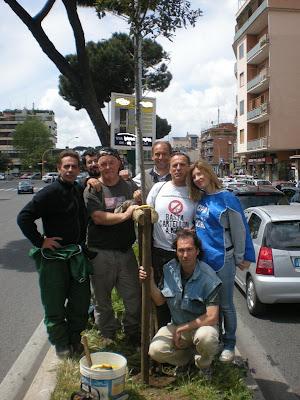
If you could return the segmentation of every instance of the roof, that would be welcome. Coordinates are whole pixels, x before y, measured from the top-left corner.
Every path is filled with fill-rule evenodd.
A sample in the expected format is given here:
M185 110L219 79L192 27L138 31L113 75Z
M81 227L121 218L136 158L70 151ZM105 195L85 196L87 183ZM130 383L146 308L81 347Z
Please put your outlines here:
M300 221L300 206L296 205L293 206L289 205L269 205L265 206L260 206L248 208L247 210L260 210L268 215L272 222L295 220L296 220Z

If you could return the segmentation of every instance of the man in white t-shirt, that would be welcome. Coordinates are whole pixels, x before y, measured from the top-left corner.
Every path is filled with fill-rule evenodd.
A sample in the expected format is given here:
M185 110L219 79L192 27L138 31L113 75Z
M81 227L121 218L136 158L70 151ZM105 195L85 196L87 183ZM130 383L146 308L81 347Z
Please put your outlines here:
M186 154L178 152L172 155L170 161L170 167L171 181L156 183L149 192L147 199L147 204L152 205L160 216L158 222L154 224L153 231L152 263L154 270L154 276L155 282L159 285L162 275L163 265L175 257L175 251L172 247L178 229L193 227L193 219L195 210L195 206L194 202L190 200L186 183L186 179L189 172L190 164L190 159ZM170 320L170 313L165 303L164 305L157 307L158 327L165 326Z

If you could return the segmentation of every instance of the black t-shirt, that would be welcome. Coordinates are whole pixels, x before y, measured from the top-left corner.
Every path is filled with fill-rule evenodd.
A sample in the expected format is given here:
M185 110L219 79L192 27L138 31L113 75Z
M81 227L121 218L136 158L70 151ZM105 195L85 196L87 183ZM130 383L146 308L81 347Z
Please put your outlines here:
M84 192L84 197L89 219L87 235L87 241L88 247L93 248L91 247L102 249L126 251L131 247L135 240L135 235L134 224L132 219L113 225L96 225L91 218L92 212L99 211L112 212L125 201L133 198L133 193L138 187L131 181L125 181L121 178L115 186L106 186L102 184L102 189L99 193L94 189L90 189L86 188Z

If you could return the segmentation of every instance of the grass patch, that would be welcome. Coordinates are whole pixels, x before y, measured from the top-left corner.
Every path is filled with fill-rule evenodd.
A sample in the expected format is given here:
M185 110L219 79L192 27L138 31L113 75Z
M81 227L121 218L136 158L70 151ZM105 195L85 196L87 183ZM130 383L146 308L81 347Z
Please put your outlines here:
M112 351L123 355L127 359L128 373L125 389L129 396L129 400L250 400L253 398L251 392L244 383L244 379L246 375L246 369L243 365L231 364L225 365L217 361L214 362L212 369L212 376L209 378L202 376L196 368L183 377L174 378L169 376L163 376L151 377L149 386L144 386L139 378L140 366L140 354L134 347L127 345L124 334L119 333L115 342L108 346L104 346L101 336L95 327L91 325L89 329L84 332L88 338L89 347L91 352L102 351ZM51 400L63 400L70 399L72 392L79 390L80 386L79 358L74 360L70 359L63 361L58 365L57 372L57 384L55 389L51 396ZM114 289L112 293L113 308L116 314L120 318L124 310L123 303Z

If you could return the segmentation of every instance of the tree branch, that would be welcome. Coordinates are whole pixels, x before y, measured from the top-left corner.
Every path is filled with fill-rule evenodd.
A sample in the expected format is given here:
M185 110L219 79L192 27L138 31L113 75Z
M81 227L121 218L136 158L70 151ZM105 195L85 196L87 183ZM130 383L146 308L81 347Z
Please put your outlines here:
M54 45L50 40L44 31L39 22L36 22L28 13L17 1L13 0L4 0L14 12L28 28L40 46L42 50L53 62L62 74L68 77L71 81L76 83L77 80L76 73L63 56L56 49Z
M34 20L39 23L41 23L46 16L47 16L54 4L56 0L48 0L44 6L39 13L37 13L33 19Z

